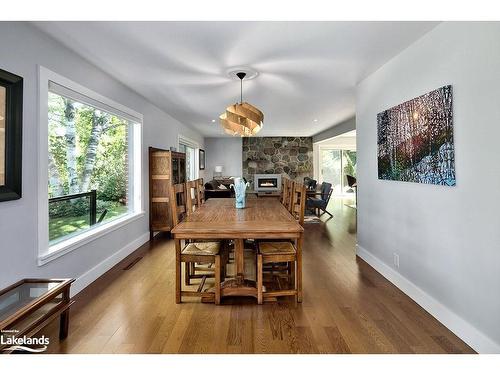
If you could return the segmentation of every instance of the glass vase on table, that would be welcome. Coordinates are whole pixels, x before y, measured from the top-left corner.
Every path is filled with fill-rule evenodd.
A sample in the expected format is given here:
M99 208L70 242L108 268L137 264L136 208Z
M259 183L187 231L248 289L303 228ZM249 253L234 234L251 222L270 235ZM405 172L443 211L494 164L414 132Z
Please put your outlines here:
M249 185L249 183L244 181L244 179L240 177L236 177L235 179L234 177L234 183L230 185L234 189L235 195L235 207L238 208L245 208L246 202L246 190Z

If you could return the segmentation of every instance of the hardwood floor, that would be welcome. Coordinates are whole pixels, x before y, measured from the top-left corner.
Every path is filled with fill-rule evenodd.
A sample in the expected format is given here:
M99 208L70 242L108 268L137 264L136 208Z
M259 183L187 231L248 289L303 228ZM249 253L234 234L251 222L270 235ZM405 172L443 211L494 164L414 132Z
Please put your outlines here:
M51 338L49 352L56 353L473 353L474 351L367 264L355 256L356 229L355 210L345 205L347 201L333 200L331 204L334 217L324 223L306 223L303 257L303 303L297 304L292 297L260 306L252 299L225 300L222 305L204 304L193 298L179 305L175 305L174 264L175 257L173 240L160 239L144 246L79 294L71 311L69 337L63 342L58 342L58 325L55 321L42 332ZM251 273L255 266L248 263L247 268ZM248 260L253 259L252 254L246 253Z

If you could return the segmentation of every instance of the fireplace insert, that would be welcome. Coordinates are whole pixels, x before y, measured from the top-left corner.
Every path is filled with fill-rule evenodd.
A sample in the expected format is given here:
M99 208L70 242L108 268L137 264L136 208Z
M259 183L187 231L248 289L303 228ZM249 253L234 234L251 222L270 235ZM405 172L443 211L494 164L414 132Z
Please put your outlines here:
M255 174L254 179L254 187L255 191L263 191L261 192L280 191L281 189L281 174Z

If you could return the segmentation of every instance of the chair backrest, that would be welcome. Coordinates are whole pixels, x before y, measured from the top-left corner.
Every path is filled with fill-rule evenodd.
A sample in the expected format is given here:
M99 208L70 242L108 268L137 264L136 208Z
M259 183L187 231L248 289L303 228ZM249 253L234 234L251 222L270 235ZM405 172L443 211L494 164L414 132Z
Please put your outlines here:
M315 190L317 185L317 181L309 177L304 177L304 184L308 190Z
M200 178L196 180L197 184L198 200L198 204L201 206L205 201L205 194L204 187L203 178Z
M353 187L353 186L356 182L357 181L356 178L350 175L346 175L347 182L349 187Z
M288 179L285 177L283 177L281 181L281 193L280 202L284 205L286 206L286 199L288 192L288 182L287 184Z
M317 184L317 180L311 179L309 183L308 189L309 188L311 190L316 190Z
M323 182L321 186L321 199L327 203L328 203L329 200L333 190L332 188L332 184L331 183Z
M306 197L306 190L307 190L305 185L300 183L294 182L293 186L292 203L290 213L296 218L300 225L303 225L304 221L304 217Z
M293 180L287 179L286 196L284 199L285 199L284 204L287 209L287 210L291 212L292 208L293 194L294 190L294 186L295 182Z
M194 180L186 182L186 211L188 215L189 215L199 208L200 204L199 205L198 190L198 184L197 180Z
M176 225L185 218L187 212L186 205L186 189L185 184L176 184L171 186L170 193L170 198L172 213L172 217L173 225Z
M285 193L285 183L284 178L282 178L281 183L281 188L280 203L282 203L283 205Z

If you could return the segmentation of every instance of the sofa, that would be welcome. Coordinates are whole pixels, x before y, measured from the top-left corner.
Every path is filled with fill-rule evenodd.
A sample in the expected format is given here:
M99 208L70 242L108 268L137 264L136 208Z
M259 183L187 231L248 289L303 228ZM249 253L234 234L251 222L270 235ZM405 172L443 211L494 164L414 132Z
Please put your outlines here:
M212 198L229 198L234 197L234 189L230 186L234 181L231 179L225 179L215 180L216 179L209 181L204 184L205 194L205 200Z

